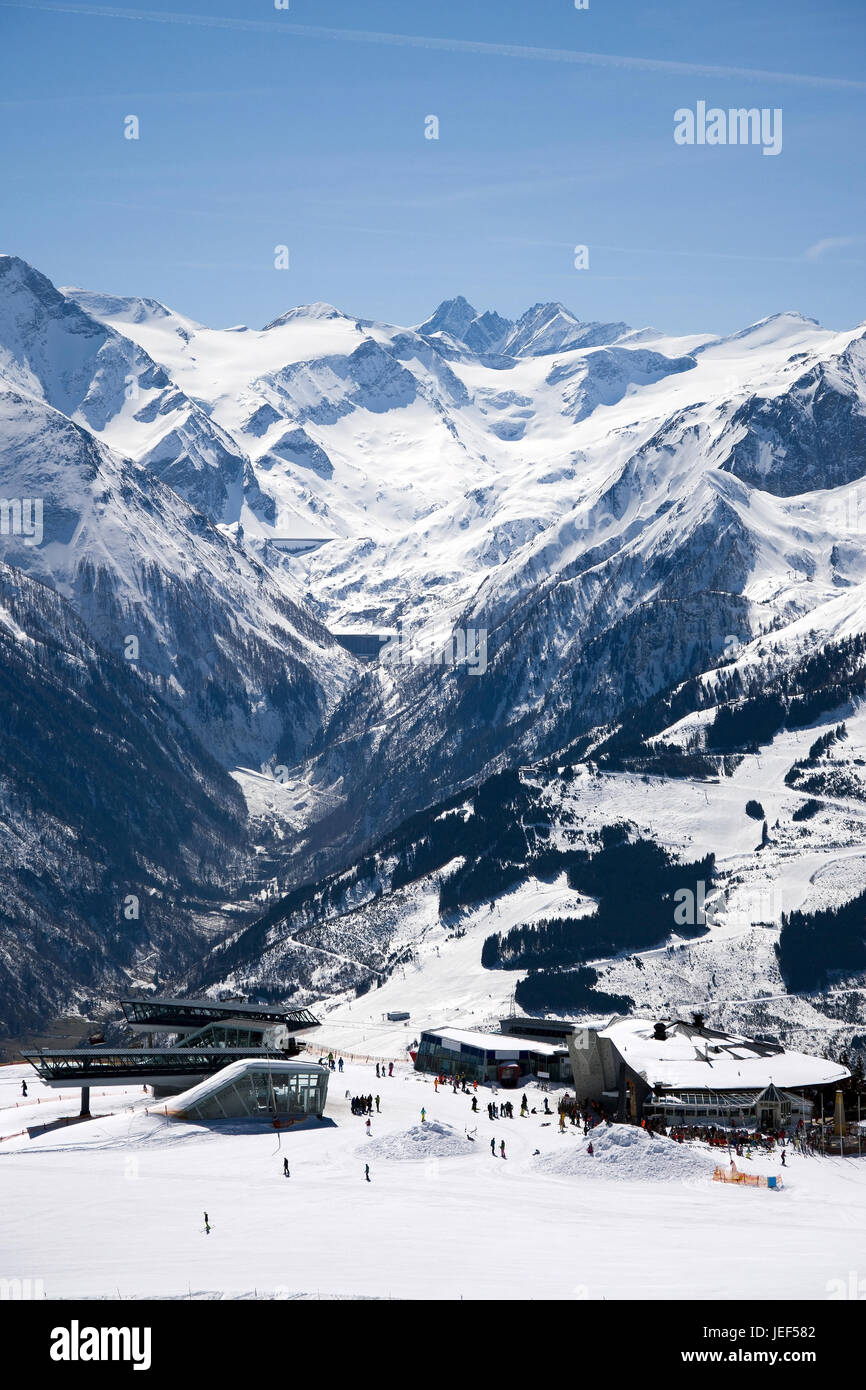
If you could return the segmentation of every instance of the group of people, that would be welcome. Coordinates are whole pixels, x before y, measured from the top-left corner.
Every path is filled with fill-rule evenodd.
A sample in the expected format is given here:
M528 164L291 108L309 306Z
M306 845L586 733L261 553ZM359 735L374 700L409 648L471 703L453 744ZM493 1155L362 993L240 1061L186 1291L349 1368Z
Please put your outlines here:
M353 1115L364 1116L372 1115L374 1103L376 1112L380 1113L380 1099L379 1095L374 1096L370 1095L356 1097L351 1097L351 1111Z
M566 1094L559 1099L557 1106L557 1112L560 1117L560 1130L565 1129L565 1121L575 1127L583 1127L584 1135L588 1134L589 1130L602 1122L611 1123L604 1109L587 1098L580 1100L575 1096Z
M750 1158L754 1150L770 1155L780 1149L784 1167L786 1149L791 1148L797 1152L805 1154L815 1149L816 1141L800 1120L793 1134L788 1134L782 1129L772 1132L751 1131L744 1129L730 1129L715 1125L685 1125L673 1126L668 1129L662 1124L655 1125L651 1131L680 1143L697 1140L712 1146L734 1150L737 1156Z
M467 1084L468 1078L463 1074L456 1075L440 1074L434 1077L434 1091L438 1092L440 1086L444 1086L451 1085L452 1091L456 1094L459 1090L466 1094L470 1094L477 1091L478 1084L476 1079L472 1081L472 1092Z
M513 1118L513 1104L510 1102L504 1102L498 1103L492 1102L487 1105L488 1116L491 1121L501 1118Z

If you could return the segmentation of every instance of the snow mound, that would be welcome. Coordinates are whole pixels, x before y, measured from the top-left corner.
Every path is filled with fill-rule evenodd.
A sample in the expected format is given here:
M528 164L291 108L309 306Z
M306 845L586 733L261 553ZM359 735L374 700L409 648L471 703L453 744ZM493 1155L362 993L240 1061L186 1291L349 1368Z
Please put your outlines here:
M450 1125L433 1120L364 1144L359 1151L366 1157L407 1161L422 1161L432 1157L449 1157L469 1154L476 1151L478 1145Z
M537 1168L550 1175L575 1175L623 1181L681 1182L696 1179L711 1179L716 1160L710 1154L686 1144L680 1144L669 1139L648 1134L644 1129L621 1125L596 1128L590 1135L560 1152L546 1155L536 1161ZM593 1146L593 1156L587 1152L590 1142Z

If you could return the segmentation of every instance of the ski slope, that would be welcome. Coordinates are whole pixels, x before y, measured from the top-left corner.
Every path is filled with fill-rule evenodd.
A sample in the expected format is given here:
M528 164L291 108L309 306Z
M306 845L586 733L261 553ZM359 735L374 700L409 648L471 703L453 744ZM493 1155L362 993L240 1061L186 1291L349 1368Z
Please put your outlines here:
M790 1156L782 1191L736 1188L711 1181L715 1157L701 1145L679 1146L619 1127L595 1131L592 1157L581 1132L538 1115L491 1123L486 1116L489 1089L479 1088L479 1114L471 1115L469 1096L439 1088L398 1061L393 1078L377 1081L373 1066L349 1063L331 1077L325 1119L284 1133L248 1125L195 1126L130 1109L128 1095L115 1095L116 1113L67 1129L0 1142L0 1236L6 1276L42 1279L46 1298L511 1299L826 1299L828 1282L860 1267L866 1230L866 1162ZM351 1114L346 1092L381 1095L368 1140L363 1119ZM0 1104L10 1105L28 1068L11 1066L0 1072ZM738 1160L750 1172L781 1173L778 1159ZM490 1139L506 1142L506 1159L491 1156ZM528 1085L530 1107L544 1104L536 1086ZM283 1157L288 1157L291 1177L283 1178Z

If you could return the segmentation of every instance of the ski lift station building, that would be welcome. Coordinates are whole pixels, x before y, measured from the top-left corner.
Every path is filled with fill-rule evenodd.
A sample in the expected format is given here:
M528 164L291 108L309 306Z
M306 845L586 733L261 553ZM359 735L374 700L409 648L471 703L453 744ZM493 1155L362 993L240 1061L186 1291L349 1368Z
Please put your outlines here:
M415 1060L415 1070L464 1076L473 1080L515 1084L521 1076L530 1075L565 1083L571 1083L571 1066L567 1046L502 1034L488 1034L446 1028L422 1032Z
M850 1075L845 1067L828 1060L788 1050L770 1040L754 1040L713 1029L698 1021L666 1020L656 1022L628 1017L616 1018L603 1029L575 1027L568 1042L576 1095L602 1104L607 1112L621 1120L651 1118L669 1125L717 1123L774 1130L801 1116L808 1121L814 1104L805 1093L835 1084Z
M314 1116L322 1118L326 1102L329 1072L327 1067L314 1062L258 1058L249 1058L233 1062L185 1092L173 1098L166 1108L166 1113L173 1118L191 1121L205 1121L240 1118L279 1121L297 1121Z

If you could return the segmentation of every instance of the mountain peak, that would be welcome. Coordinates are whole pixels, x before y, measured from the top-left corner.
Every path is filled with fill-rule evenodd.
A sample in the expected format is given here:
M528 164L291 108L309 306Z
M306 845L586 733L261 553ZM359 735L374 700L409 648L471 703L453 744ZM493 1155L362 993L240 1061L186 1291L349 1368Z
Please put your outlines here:
M297 306L284 313L265 325L263 331L268 331L273 328L295 321L304 320L317 320L324 321L347 317L332 304L322 301L317 301Z
M540 356L576 348L606 346L630 331L629 326L623 322L608 323L582 322L573 312L557 301L535 303L525 312L514 326L501 351L510 356Z
M428 335L438 332L445 332L462 341L469 326L478 316L477 311L461 294L441 302L431 317L419 326L417 330L421 335Z
M23 289L45 304L56 305L63 301L63 297L49 279L26 261L16 255L5 253L0 255L0 279L5 294L16 289Z

